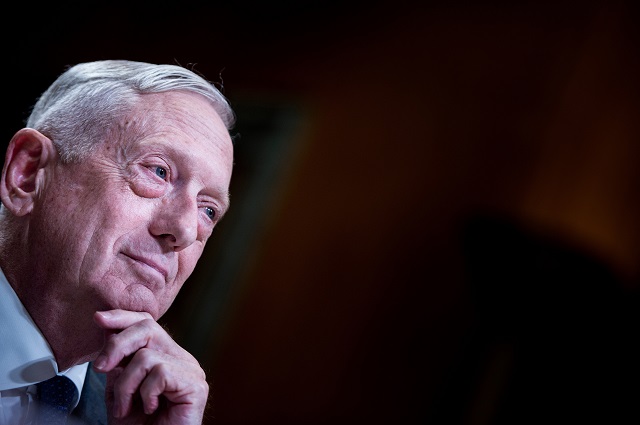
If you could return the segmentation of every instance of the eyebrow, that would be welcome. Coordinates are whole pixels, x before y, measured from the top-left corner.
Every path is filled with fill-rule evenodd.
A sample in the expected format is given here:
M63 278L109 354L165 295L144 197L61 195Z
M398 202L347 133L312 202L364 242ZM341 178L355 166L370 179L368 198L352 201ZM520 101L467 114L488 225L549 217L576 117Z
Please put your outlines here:
M230 207L230 195L229 191L227 191L222 195L223 209L220 219L224 216L229 209Z
M177 162L182 162L189 163L190 159L188 154L182 146L178 146L160 141L153 141L149 144L154 145L159 145ZM230 207L230 194L229 189L223 190L215 185L210 186L213 191L204 191L209 192L211 197L220 201L221 210L220 219L222 219Z

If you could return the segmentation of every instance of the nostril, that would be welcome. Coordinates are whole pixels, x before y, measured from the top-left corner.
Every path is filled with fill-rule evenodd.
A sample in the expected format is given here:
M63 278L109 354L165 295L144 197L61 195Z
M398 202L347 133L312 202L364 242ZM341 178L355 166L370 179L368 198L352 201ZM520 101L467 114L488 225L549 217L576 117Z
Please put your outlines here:
M175 235L168 233L166 233L159 235L160 236L158 237L167 243L173 246L177 244L177 239Z

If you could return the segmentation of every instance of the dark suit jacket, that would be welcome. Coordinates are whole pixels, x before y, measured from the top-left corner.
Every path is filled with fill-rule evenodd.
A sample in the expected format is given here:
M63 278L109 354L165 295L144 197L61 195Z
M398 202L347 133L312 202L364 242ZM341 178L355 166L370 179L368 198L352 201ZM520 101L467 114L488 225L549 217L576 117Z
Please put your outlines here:
M69 423L75 425L107 425L107 414L105 400L106 375L97 373L93 369L91 363L88 368L83 388L78 405L73 411Z

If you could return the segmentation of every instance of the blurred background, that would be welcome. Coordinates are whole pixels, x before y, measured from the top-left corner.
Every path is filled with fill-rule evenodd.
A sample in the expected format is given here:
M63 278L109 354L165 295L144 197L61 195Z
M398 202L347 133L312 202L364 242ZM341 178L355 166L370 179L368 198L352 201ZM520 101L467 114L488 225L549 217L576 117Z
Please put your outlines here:
M577 423L589 419L611 424L640 423L638 349L640 261L640 55L639 8L632 1L439 1L371 0L367 2L283 0L243 2L119 2L19 5L2 16L4 79L2 149L23 123L38 95L69 65L88 60L118 58L180 64L194 69L220 86L238 114L231 210L215 231L202 260L163 320L177 340L200 360L211 381L211 405L206 424L471 424Z

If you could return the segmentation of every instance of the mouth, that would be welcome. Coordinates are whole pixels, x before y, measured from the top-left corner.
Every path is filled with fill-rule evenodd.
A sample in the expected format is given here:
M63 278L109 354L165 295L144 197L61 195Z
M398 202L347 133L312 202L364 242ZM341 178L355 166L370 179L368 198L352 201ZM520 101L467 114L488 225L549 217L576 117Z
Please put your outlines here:
M122 253L124 256L133 261L133 264L139 268L143 273L147 273L155 275L157 280L159 274L159 276L165 283L168 276L168 272L166 268L156 261L150 258L130 253Z

